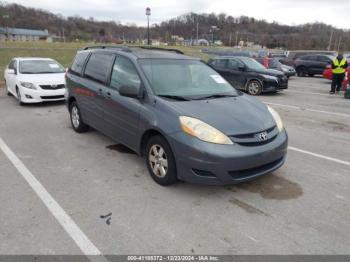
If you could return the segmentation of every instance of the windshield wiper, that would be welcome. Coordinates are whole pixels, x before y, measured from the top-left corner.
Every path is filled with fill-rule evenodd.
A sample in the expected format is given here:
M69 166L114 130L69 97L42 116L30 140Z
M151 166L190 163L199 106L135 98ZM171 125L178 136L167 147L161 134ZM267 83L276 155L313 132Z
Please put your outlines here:
M44 72L39 72L36 74L47 74L60 73L65 73L63 72L58 72L46 71L42 71Z
M237 95L229 94L213 94L215 95L211 95L197 98L195 100L213 99L217 98L232 97L237 97Z
M157 95L160 97L168 98L181 101L190 101L191 99L181 96L173 95Z

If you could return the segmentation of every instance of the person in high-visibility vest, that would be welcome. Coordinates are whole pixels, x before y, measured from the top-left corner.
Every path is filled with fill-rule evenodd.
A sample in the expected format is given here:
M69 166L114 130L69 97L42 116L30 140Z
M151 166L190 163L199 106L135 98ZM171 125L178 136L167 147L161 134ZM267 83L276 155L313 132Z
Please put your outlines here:
M345 77L346 69L348 65L347 61L340 52L336 59L332 62L332 82L330 94L334 94L335 92L335 90L338 94L342 86L343 81Z

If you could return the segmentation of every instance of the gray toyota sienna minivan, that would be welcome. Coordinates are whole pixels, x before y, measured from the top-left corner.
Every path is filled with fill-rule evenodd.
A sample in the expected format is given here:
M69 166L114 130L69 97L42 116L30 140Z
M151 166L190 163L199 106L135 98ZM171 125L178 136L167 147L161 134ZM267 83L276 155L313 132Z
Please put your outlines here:
M152 178L161 185L170 185L179 180L208 185L228 185L246 181L270 173L283 165L286 157L288 138L278 113L255 98L244 94L234 88L214 70L198 59L186 56L177 50L162 50L151 48L134 48L111 46L101 46L99 47L90 47L78 52L72 65L67 72L66 77L67 86L66 99L73 129L77 132L87 131L90 126L145 157L145 161Z

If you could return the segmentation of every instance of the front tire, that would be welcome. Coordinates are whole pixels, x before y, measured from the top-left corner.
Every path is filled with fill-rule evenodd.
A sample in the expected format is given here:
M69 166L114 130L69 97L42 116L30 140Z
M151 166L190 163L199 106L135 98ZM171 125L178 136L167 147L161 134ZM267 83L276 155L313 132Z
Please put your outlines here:
M72 126L75 132L80 133L82 133L88 131L89 127L89 126L84 123L81 116L80 110L76 102L72 102L70 106L70 118Z
M307 68L303 66L302 66L300 67L299 67L296 69L298 77L302 77L306 76L307 72Z
M16 90L18 103L21 107L22 106L25 104L22 102L22 98L21 93L19 88L17 86Z
M146 147L145 154L146 164L149 172L154 181L160 185L165 186L172 185L178 181L176 168L176 164L175 159L169 144L162 136L158 135L150 138L148 142Z
M247 92L251 95L256 96L261 94L262 92L262 85L259 81L255 80L252 80L248 82L247 87Z

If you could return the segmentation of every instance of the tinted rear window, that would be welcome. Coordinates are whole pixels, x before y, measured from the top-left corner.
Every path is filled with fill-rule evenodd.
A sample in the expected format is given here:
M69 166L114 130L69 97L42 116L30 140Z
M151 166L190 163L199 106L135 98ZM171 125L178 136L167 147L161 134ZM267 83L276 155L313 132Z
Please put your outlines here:
M227 60L225 59L216 59L218 60L214 60L210 63L215 67L218 68L225 68L227 64Z
M82 52L77 54L73 63L71 67L71 71L78 74L81 74L82 72L83 67L85 63L86 59L89 54L88 52Z
M93 53L90 57L88 63L87 63L84 75L89 78L98 82L102 83L106 83L106 81L110 73L114 56L113 56L109 54L103 54Z

